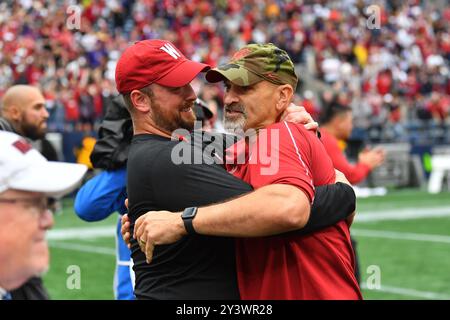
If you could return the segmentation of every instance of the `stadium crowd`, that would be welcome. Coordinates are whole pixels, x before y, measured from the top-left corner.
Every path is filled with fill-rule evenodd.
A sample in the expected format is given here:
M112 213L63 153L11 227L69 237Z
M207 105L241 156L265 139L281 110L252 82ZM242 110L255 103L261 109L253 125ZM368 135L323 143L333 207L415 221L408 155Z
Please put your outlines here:
M41 86L50 110L49 131L92 130L94 124L100 120L115 94L114 72L118 57L128 44L142 39L157 38L171 40L191 59L214 65L222 64L237 48L251 42L260 43L271 42L286 50L295 62L314 77L324 82L329 89L314 92L300 88L297 98L315 116L333 100L353 107L356 127L366 129L381 128L388 123L393 126L395 134L401 137L407 124L419 120L439 124L449 119L450 95L449 67L450 49L450 34L448 26L450 19L450 8L435 7L420 1L330 1L289 1L221 0L215 1L193 0L189 1L115 0L111 1L27 0L5 0L0 5L0 97L10 85L25 83ZM195 88L216 114L221 108L222 88L198 81ZM66 23L79 11L72 9L82 9L78 28L71 30ZM368 7L374 3L380 14L373 21Z

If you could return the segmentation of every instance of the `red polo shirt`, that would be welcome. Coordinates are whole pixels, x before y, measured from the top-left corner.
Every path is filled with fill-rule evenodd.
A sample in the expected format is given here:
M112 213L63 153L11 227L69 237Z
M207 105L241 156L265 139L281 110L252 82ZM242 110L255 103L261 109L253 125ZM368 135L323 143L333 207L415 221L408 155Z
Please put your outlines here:
M347 224L343 221L333 226L306 236L286 235L268 237L237 239L237 264L239 288L242 299L358 299L362 298L354 273L354 258ZM236 176L251 184L255 189L270 184L289 184L297 187L304 192L312 202L314 195L314 186L334 183L335 177L333 166L322 144L315 134L304 129L302 125L283 122L274 124L259 132L257 141L249 149L249 154L244 164L227 165L227 169ZM233 148L232 156L236 159L241 151L246 149L242 142Z
M362 163L358 163L354 165L350 164L346 158L343 152L339 147L338 140L324 129L321 129L321 139L326 151L331 159L335 168L343 173L349 181L350 183L355 184L359 183L365 179L370 172L370 168L366 165Z

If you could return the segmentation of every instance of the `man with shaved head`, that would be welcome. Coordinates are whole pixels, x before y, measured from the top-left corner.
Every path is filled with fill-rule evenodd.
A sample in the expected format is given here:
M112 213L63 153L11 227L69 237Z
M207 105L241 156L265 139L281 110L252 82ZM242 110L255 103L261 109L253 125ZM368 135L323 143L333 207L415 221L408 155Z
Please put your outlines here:
M40 90L35 87L27 85L15 85L8 89L2 99L1 108L0 129L14 132L32 140L44 139L47 128L47 121L49 114L45 107L45 99Z
M0 130L13 132L33 141L41 140L43 142L38 148L45 157L49 160L57 160L56 153L53 148L48 152L42 152L44 148L49 151L48 146L46 148L44 143L50 144L44 140L47 129L47 121L49 114L45 106L45 99L41 91L36 87L28 85L14 85L7 90L1 99L0 112ZM40 278L32 278L21 287L11 292L13 299L27 299L37 300L48 299L48 295L44 287Z

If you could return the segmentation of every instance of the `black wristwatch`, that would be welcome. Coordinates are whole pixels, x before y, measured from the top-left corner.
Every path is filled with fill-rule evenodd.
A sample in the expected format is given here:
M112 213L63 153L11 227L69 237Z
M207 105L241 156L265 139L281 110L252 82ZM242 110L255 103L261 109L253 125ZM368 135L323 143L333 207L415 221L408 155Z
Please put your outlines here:
M188 234L196 234L196 232L193 226L193 220L195 217L197 213L198 208L196 207L188 207L190 208L186 208L181 215L182 218L184 223L185 228Z

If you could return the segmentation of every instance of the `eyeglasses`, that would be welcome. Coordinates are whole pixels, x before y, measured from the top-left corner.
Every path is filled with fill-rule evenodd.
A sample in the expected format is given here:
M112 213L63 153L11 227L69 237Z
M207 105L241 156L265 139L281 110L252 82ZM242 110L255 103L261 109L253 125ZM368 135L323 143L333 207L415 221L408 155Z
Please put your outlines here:
M35 197L33 198L0 198L0 203L8 203L12 204L21 203L25 205L26 207L35 209L41 214L45 213L45 212L49 211L53 214L53 209L54 199L49 198Z

